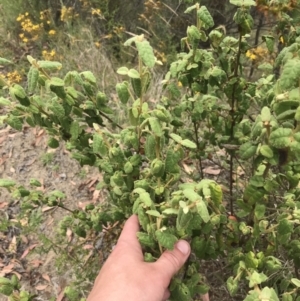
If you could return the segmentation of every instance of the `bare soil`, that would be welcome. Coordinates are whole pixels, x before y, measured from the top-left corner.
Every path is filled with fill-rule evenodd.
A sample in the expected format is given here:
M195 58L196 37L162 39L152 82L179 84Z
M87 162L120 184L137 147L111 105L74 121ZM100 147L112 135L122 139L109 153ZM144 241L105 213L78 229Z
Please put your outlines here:
M45 132L39 129L23 128L23 132L17 132L7 126L0 129L0 178L13 180L20 185L29 187L30 178L35 178L43 184L41 188L45 193L55 190L59 190L66 194L65 206L72 209L88 202L97 202L101 196L95 188L98 181L99 175L96 169L86 167L82 168L68 153L62 144L58 149L50 149L47 145L47 136ZM35 252L35 248L40 244L37 233L33 233L24 235L17 226L10 226L8 230L2 232L0 227L0 276L8 276L15 274L21 279L22 287L38 295L37 300L48 300L54 296L59 300L63 300L63 290L68 284L72 278L72 271L67 271L62 274L58 274L54 263L57 255L52 251L41 255ZM0 223L8 220L13 224L19 212L20 204L19 199L13 199L7 191L0 189ZM43 207L43 223L37 227L37 231L51 237L59 220L67 213L59 208L54 210ZM28 220L23 219L24 226L28 226ZM5 301L6 297L0 297L0 301Z

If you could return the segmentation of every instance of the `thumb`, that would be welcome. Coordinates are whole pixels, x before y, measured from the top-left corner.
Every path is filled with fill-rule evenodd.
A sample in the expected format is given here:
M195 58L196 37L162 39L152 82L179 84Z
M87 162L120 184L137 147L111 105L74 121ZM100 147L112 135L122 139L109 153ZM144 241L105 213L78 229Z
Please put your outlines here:
M169 282L173 276L177 273L184 264L188 258L190 254L190 246L188 242L183 240L179 240L175 245L174 249L171 251L165 251L161 256L155 263L156 267L165 278L165 280Z

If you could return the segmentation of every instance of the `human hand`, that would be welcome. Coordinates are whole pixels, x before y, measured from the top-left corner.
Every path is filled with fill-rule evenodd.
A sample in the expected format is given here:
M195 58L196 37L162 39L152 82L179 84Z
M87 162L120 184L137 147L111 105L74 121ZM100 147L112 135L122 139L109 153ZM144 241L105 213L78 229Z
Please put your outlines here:
M171 279L179 270L184 264L190 253L190 245L185 241L181 240L176 243L174 250L170 251L165 251L155 263L146 263L143 256L142 249L138 241L136 234L139 230L138 216L134 215L129 218L125 224L122 232L115 248L103 266L96 280L93 288L87 300L88 301L166 301L170 295L168 288Z

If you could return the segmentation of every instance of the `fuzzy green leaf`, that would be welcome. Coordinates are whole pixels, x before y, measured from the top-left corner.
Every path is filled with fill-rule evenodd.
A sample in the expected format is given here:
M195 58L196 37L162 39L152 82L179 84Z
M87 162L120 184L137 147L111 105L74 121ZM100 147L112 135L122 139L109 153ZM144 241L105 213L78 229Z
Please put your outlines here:
M138 52L139 55L143 62L147 67L152 68L155 64L155 58L154 54L153 49L147 40L140 41L136 40L135 42Z
M184 189L183 192L184 196L189 200L192 202L196 202L203 199L202 198L198 193L197 194L194 190L190 189Z
M149 118L148 119L149 123L151 127L152 132L158 137L160 137L164 134L163 133L159 120L155 117L151 117Z
M70 134L72 135L72 139L75 140L77 139L81 131L78 121L74 121L71 123L70 130Z
M0 179L0 187L6 187L6 188L8 187L12 187L16 185L16 184L13 180L5 179Z
M256 6L256 2L253 0L230 0L231 5L232 4L240 7L243 6L249 7L250 6Z
M296 278L292 278L291 281L296 287L300 288L300 280Z
M249 276L249 287L251 288L264 282L269 279L268 278L264 273L259 273L255 271Z
M270 134L270 145L275 147L276 148L281 149L289 147L291 143L292 129L286 128L279 128L275 130Z
M192 149L196 149L197 147L197 145L193 142L187 139L185 139L181 141L180 144L185 147Z
M198 213L205 223L206 223L210 220L210 216L206 205L204 201L202 199L198 201L196 205Z
M262 155L267 158L273 158L274 155L272 150L268 145L264 145L262 146L261 146L259 150Z
M46 70L53 71L60 70L62 68L62 64L58 62L52 61L39 61L37 62L39 66L39 67Z
M234 296L237 293L239 286L238 280L234 279L235 278L231 276L231 277L228 278L226 284L227 284L227 288L229 292L230 296Z
M147 209L146 214L157 217L161 217L162 216L161 213L156 210L148 210Z
M6 123L10 125L13 128L19 131L23 130L22 129L22 123L20 119L18 117L14 116L10 116L6 119Z
M173 133L171 133L170 136L174 141L180 144L183 139L178 135Z
M4 58L0 57L0 65L13 64L13 62Z
M177 238L175 235L171 234L166 231L157 230L155 233L156 238L160 245L165 248L169 250L173 250L174 246L178 239Z
M0 98L0 106L7 106L11 104L11 101L5 98L1 97Z
M184 13L188 13L196 9L197 7L197 5L193 5L189 7L184 11Z
M287 61L287 62L284 66L282 72L279 82L280 87L284 90L288 90L294 88L299 85L300 75L300 60L298 59L292 59Z
M90 71L83 71L85 72L81 72L80 75L83 76L84 79L93 84L96 84L96 78L92 72Z
M130 78L139 79L140 77L140 75L138 71L134 69L130 69L127 74Z
M54 148L60 147L59 146L59 141L56 139L52 137L50 139L49 137L48 143L47 143L49 147Z
M210 28L214 26L214 21L210 13L206 7L207 6L201 6L199 10L197 11L197 15L200 21L202 22L202 26L206 29Z
M271 113L269 107L266 107L266 106L262 108L261 115L261 120L264 122L269 122L271 118Z
M118 74L123 75L127 75L129 70L127 67L120 67L117 71Z
M116 86L116 90L119 98L122 103L125 104L127 103L130 96L129 89L128 91L128 86L129 86L127 81L123 81L125 82L119 83Z
M300 121L300 106L299 106L296 111L294 118L296 121Z
M36 68L32 66L29 71L28 74L27 78L28 80L28 92L31 93L34 91L37 85L39 76L39 70Z
M108 153L108 149L104 142L104 141L101 135L97 133L96 132L93 136L93 152L96 154L100 154L102 156L106 156Z

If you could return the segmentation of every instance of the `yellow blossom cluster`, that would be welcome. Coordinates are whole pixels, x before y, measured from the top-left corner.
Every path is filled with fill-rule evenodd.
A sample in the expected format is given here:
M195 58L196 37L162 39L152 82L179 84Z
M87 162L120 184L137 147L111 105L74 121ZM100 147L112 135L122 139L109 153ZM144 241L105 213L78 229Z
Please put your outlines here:
M51 51L44 50L42 51L42 55L44 59L49 61L54 60L54 59L56 55L56 51L52 49Z
M7 72L9 73L4 74L0 72L0 77L4 79L8 84L17 83L21 82L22 80L22 76L19 72L15 70L16 71Z
M16 20L20 23L21 29L22 32L18 35L24 43L28 43L30 41L34 41L38 39L40 34L43 30L43 25L42 23L38 24L35 24L31 19L28 12L23 13L25 14L19 14L19 15Z
M74 8L73 7L69 7L63 6L61 9L61 13L60 18L62 22L67 22L79 16L79 14L74 12Z
M98 8L99 9L91 8L91 11L92 15L102 16L102 13L100 9Z
M79 0L82 6L84 7L88 7L90 5L89 0Z
M263 47L258 47L247 51L245 55L251 60L253 61L257 60L256 61L264 60L268 55L269 57L269 53L267 49Z
M118 35L122 34L125 30L126 29L122 26L117 26L119 27L114 27L113 30L114 33Z
M21 32L19 35L20 39L25 43L36 41L40 38L41 38L42 34L45 33L45 24L49 25L51 24L49 10L45 10L40 12L40 17L41 23L38 24L33 21L28 12L26 12L23 14L19 14L19 15L16 20L20 24L21 28ZM56 30L52 29L48 31L48 35L52 36L56 34Z

